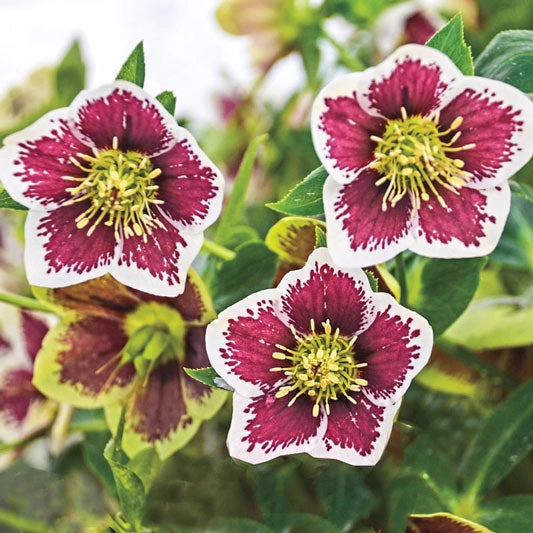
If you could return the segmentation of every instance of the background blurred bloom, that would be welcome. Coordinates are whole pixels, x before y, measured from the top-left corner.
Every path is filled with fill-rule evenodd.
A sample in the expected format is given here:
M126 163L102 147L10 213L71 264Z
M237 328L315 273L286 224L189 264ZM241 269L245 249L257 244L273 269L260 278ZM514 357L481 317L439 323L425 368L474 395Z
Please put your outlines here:
M336 459L355 465L373 465L380 459L389 437L394 416L412 379L426 363L431 353L433 334L425 318L401 306L388 294L371 292L365 273L359 269L345 270L334 267L326 248L321 248L312 253L305 268L287 274L277 288L257 292L225 310L208 326L206 339L209 358L213 367L228 384L234 388L233 417L228 436L229 454L234 457L255 464L282 455L305 452L315 457Z
M175 296L183 290L187 270L203 243L203 230L215 221L221 209L223 180L218 170L200 149L192 136L179 126L158 101L133 84L121 81L93 91L81 92L70 107L52 111L28 128L6 138L0 156L3 183L11 196L30 209L26 223L26 271L30 284L51 287L62 287L100 276L108 272L126 285L159 295Z
M200 368L208 366L204 340L206 323L215 316L209 297L200 278L192 270L188 276L183 294L174 298L154 297L140 291L129 290L109 276L61 289L34 288L38 297L57 307L62 319L46 339L43 348L37 356L34 383L47 396L83 408L106 407L106 415L112 431L116 429L122 406L126 407L125 431L122 443L124 450L131 455L144 448L154 446L161 457L165 458L184 445L194 436L202 420L213 416L225 400L226 393L201 384L186 375L182 368Z
M49 327L48 318L35 313L21 310L5 304L0 304L0 442L8 444L14 444L27 438L50 425L55 414L56 408L55 402L48 400L32 385L34 361ZM4 463L6 458L5 454L0 462Z
M315 101L312 116L312 132L315 149L329 175L324 187L324 201L329 249L335 261L342 266L368 266L389 260L402 250L409 249L423 256L447 258L481 256L492 252L499 240L510 208L510 189L508 181L533 155L533 104L523 93L511 86L500 82L472 76L463 76L451 60L441 52L420 45L405 45L379 65L360 73L353 73L337 79L324 88Z

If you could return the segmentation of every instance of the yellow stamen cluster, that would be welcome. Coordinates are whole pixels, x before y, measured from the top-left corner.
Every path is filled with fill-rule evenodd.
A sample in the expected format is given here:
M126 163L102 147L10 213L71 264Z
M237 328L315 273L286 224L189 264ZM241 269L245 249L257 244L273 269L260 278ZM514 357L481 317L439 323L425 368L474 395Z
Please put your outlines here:
M453 158L453 153L475 148L475 144L469 144L458 147L453 146L462 133L458 131L447 141L443 140L462 125L463 117L457 117L447 130L439 131L439 123L440 115L438 111L426 117L418 115L408 116L406 110L402 106L401 110L402 118L389 121L382 137L370 136L377 143L374 153L376 160L369 165L378 171L382 177L376 181L376 186L388 184L382 202L382 210L386 211L388 202L393 207L410 191L413 195L416 209L420 208L421 200L427 201L432 193L443 208L447 205L437 189L443 187L457 194L458 192L471 177L471 173L463 170L464 162L460 159Z
M91 206L76 218L76 225L79 230L89 226L87 236L91 235L102 220L105 225L114 227L115 238L119 243L122 235L126 238L136 235L143 238L145 242L155 226L164 227L159 218L153 215L152 210L153 206L165 203L157 198L159 186L153 182L161 173L160 169L154 168L149 159L141 153L133 151L122 152L118 147L118 139L114 137L111 149L99 151L94 147L93 155L77 154L78 159L71 157L70 161L87 175L83 177L63 176L65 180L78 182L78 185L65 189L74 197L63 205L69 205L89 201Z
M275 397L280 398L286 396L291 392L295 392L288 405L292 406L298 397L305 395L314 402L312 413L314 417L318 417L322 402L328 415L330 411L329 400L336 400L341 396L355 404L356 402L350 395L369 383L360 377L360 370L368 364L355 362L353 346L356 340L356 336L349 339L341 336L338 327L333 333L329 319L322 323L324 333L316 333L315 322L311 318L311 334L304 338L299 335L291 325L291 330L297 342L296 349L290 349L280 345L275 346L281 351L271 354L274 359L286 361L291 365L270 368L271 372L283 372L289 379L289 383L281 387Z

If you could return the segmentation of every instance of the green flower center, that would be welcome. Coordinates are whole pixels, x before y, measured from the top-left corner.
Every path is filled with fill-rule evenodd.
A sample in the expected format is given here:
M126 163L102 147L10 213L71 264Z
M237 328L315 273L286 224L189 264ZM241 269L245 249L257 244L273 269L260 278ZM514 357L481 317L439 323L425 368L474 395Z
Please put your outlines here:
M476 144L469 144L458 147L453 146L462 133L457 131L449 141L442 140L461 125L463 118L458 116L447 130L439 132L439 120L440 116L438 111L427 117L407 115L406 109L401 107L402 118L388 121L383 137L371 136L371 139L377 143L374 153L376 159L370 166L378 171L382 177L376 181L376 186L387 184L382 203L382 210L386 211L388 202L393 208L409 191L413 194L416 209L420 208L421 200L428 201L431 194L435 196L443 208L447 204L437 190L440 186L457 193L471 177L471 173L463 170L464 164L463 160L452 157L454 153L474 148Z
M76 218L76 225L79 230L89 226L87 236L91 235L102 221L106 226L113 226L116 241L120 243L121 231L126 239L134 235L142 237L145 242L155 226L164 227L159 219L152 214L152 207L165 202L157 198L159 186L153 182L161 174L161 170L154 167L148 158L139 152L131 151L124 152L118 149L118 140L114 136L112 149L100 151L93 148L93 155L78 154L78 159L71 157L70 161L85 173L85 177L62 176L65 180L78 182L78 185L65 189L74 197L63 205L72 205L76 203L90 201L90 206Z
M186 324L179 312L169 306L154 302L142 303L134 312L128 315L125 324L125 330L129 338L128 342L122 352L122 362L133 362L138 374L142 376L148 376L155 364L165 358L172 358L182 360L185 356L185 342Z
M356 403L350 394L358 391L364 386L368 384L366 380L359 377L361 368L366 367L368 363L356 363L353 345L356 340L356 336L349 339L341 336L338 327L333 334L329 319L322 323L324 333L316 333L314 320L311 318L311 335L304 338L298 335L293 327L290 328L297 342L296 349L290 349L280 345L275 346L282 351L272 353L272 357L279 360L286 360L290 362L290 366L270 368L271 372L282 372L290 378L290 383L281 387L276 394L277 399L283 397L294 391L295 393L288 405L292 406L298 397L305 395L312 399L314 403L312 410L313 416L318 417L321 403L325 404L326 414L330 413L329 400L337 400L339 396L347 398L351 403Z

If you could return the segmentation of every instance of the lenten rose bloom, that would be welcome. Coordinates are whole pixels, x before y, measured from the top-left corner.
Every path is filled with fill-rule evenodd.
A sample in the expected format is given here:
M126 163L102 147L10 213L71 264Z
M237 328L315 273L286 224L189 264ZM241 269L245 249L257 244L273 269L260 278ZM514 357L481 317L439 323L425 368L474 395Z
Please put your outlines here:
M388 260L407 248L423 256L446 258L483 256L491 252L500 238L510 207L510 188L507 180L529 161L533 153L533 103L520 91L501 82L462 74L447 56L431 48L417 45L405 45L376 67L341 77L324 88L314 102L311 123L314 145L320 159L329 174L324 187L324 199L329 250L335 262L343 266L368 266Z
M337 459L353 465L374 465L379 459L387 443L401 398L413 378L426 363L432 348L432 331L425 318L399 305L390 294L372 292L362 269L345 269L334 266L326 249L321 247L312 253L305 267L287 274L277 288L260 291L226 309L208 326L206 337L208 355L213 368L234 389L233 416L228 438L230 456L255 464L282 455L305 452L315 457Z
M209 366L205 345L206 324L214 318L215 314L206 289L198 275L191 269L187 275L184 293L173 298L155 296L125 287L109 275L69 287L53 289L33 288L37 297L55 308L62 319L50 332L35 360L34 385L48 397L83 408L105 408L106 419L112 431L116 430L122 409L125 408L125 423L122 446L126 453L132 456L142 449L154 447L162 460L184 445L195 435L202 421L212 417L225 401L227 392L213 389L191 378L184 372L184 368L201 368Z
M48 287L62 287L82 282L109 273L125 285L161 296L175 296L183 291L189 266L198 253L203 241L203 231L218 218L222 202L222 178L219 171L200 149L192 136L176 122L160 103L136 85L122 80L91 91L82 91L69 107L52 111L27 128L6 138L0 153L0 173L3 184L13 198L30 209L26 223L25 267L30 284Z
M47 318L39 314L21 310L5 304L0 304L0 441L4 443L14 443L22 440L41 430L51 424L56 410L56 404L43 396L32 384L35 358L41 346L44 337L48 331L49 325ZM0 465L6 457L1 456Z

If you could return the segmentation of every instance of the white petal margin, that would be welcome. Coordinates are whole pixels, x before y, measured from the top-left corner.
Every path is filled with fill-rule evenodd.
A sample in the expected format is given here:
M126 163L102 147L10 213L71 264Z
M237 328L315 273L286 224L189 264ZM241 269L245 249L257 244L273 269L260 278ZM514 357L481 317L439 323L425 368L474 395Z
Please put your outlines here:
M376 293L374 299L378 313L384 313L390 308L385 315L393 320L398 319L402 327L408 324L409 332L409 337L405 342L405 349L414 352L405 366L405 373L400 383L395 386L393 392L384 391L376 393L372 392L370 378L368 386L362 387L362 392L373 404L385 407L399 402L409 387L413 379L426 365L431 355L433 346L433 331L427 320L417 313L400 305L391 294L383 293ZM390 339L391 347L396 337L392 325L386 330L386 334ZM366 333L369 337L373 334L371 325ZM382 364L390 369L392 365L384 360ZM386 359L387 346L383 346L383 352ZM370 354L368 361L370 369L372 364ZM376 330L375 334L379 336L382 332ZM403 337L398 340L403 341Z
M297 403L288 408L286 398L276 401L284 404L282 421L273 417L263 421L261 425L257 424L257 428L273 425L272 439L263 440L253 443L250 439L254 440L254 430L245 429L249 424L253 424L254 418L250 408L256 400L265 398L248 398L234 392L233 399L233 415L227 439L227 445L230 456L251 464L258 464L281 456L299 453L308 453L315 448L323 437L327 426L327 418L322 411L317 418L312 416L310 406L306 403L305 408L308 416L298 416L296 410ZM305 438L298 438L296 434L289 432L297 426L297 422L307 421L309 426L313 426L313 433Z
M326 266L334 270L336 273L348 276L353 280L353 286L355 291L362 291L364 300L367 304L367 308L361 318L361 324L359 330L353 333L358 334L366 329L373 322L376 312L375 308L372 303L374 294L371 288L367 277L363 270L359 268L351 268L339 267L337 262L333 260L328 250L322 247L314 250L309 256L305 266L300 269L289 272L282 279L277 287L281 299L287 296L294 289L297 296L298 289L295 287L299 284L304 284L309 281L312 272L320 273L321 267ZM297 330L299 325L280 306L279 313L280 318L288 325L293 324ZM325 294L327 287L324 287Z
M363 454L352 446L336 444L331 440L326 437L327 431L325 436L319 441L317 446L310 451L310 455L316 458L331 459L335 459L354 466L373 466L379 461L385 449L390 437L392 430L395 416L402 402L384 407L377 407L383 410L383 420L379 422L376 429L379 433L378 437L372 442L372 448L371 452L367 454ZM351 416L346 422L345 431L349 432L348 423L357 425L357 419ZM372 408L373 404L360 401L360 403ZM357 405L349 404L351 408L357 408ZM346 438L355 435L348 433Z
M368 113L373 114L378 113L370 99L370 88L373 83L380 83L389 78L397 68L401 64L406 61L420 61L420 67L426 67L433 68L437 67L440 72L439 79L444 85L438 104L433 108L436 109L442 107L444 102L447 102L451 96L449 93L451 86L464 76L454 63L448 56L441 52L428 46L415 44L407 44L398 48L389 56L384 61L373 67L364 71L363 76L359 84L358 99L362 108L367 110ZM416 84L416 80L406 80L407 83Z
M33 124L5 138L3 142L3 146L0 150L0 179L8 194L16 201L30 209L43 210L56 208L59 204L55 202L41 203L40 199L27 197L26 193L31 185L30 181L24 181L15 174L21 171L22 166L15 164L23 152L28 152L20 145L37 141L45 137L59 137L54 133L62 122L68 122L69 112L68 108L59 108L44 115ZM70 197L70 193L66 193L66 197Z
M45 246L48 241L47 235L38 229L43 219L49 216L49 212L29 210L25 224L25 241L24 260L27 278L30 285L55 288L68 286L99 277L109 272L112 265L116 260L120 251L120 245L116 245L113 257L106 258L103 254L99 259L95 267L80 273L75 270L73 265L66 264L58 271L52 269L45 257L46 253ZM91 246L91 241L87 238L87 246ZM73 221L71 226L76 230ZM65 249L69 244L65 242Z
M401 234L393 242L385 243L377 239L377 233L372 241L367 243L367 247L352 248L349 234L343 227L343 220L350 215L346 213L342 218L337 214L335 206L341 197L341 192L344 186L336 181L328 177L324 185L323 194L323 199L327 229L327 239L328 249L333 261L337 264L344 267L357 266L363 268L375 265L390 260L399 253L411 247L414 239L411 229L416 222L416 213L410 220ZM394 214L393 208L386 213L387 217ZM381 210L381 202L376 206L376 210ZM366 201L362 197L361 202Z
M279 320L275 312L278 306L279 294L278 289L267 289L252 294L221 312L217 318L206 327L206 349L210 363L223 380L238 393L243 396L250 397L262 394L266 384L268 389L273 386L265 383L261 377L268 376L274 385L286 380L285 376L276 381L272 380L276 373L269 372L271 367L279 366L272 357L272 353L278 349L274 345L282 341L274 334L272 340L266 339L264 333L258 331L259 326L264 324L262 317L263 313L274 316ZM228 345L233 341L229 334L231 325L243 318L251 318L258 324L255 331L250 328L249 338L252 344L265 347L265 358L259 356L256 350L249 352L252 358L256 359L255 369L251 366L248 370L250 379L243 379L241 373L247 373L245 369L239 372L240 360L238 355L231 357L234 349ZM223 353L228 353L230 357L223 357ZM259 364L261 364L261 372L259 372Z
M123 80L117 80L113 83L104 85L96 89L90 90L83 90L77 95L69 107L69 116L73 125L72 131L81 141L90 146L95 146L93 140L80 131L78 122L80 111L84 106L92 104L99 100L106 102L107 98L115 91L127 92L132 94L134 98L138 100L141 108L144 108L149 105L153 106L159 115L160 121L167 133L168 140L162 145L160 149L152 153L145 153L149 157L154 157L165 152L174 145L177 139L173 135L176 125L176 120L165 108L159 101L136 84ZM117 127L122 126L122 124L117 124ZM137 147L142 150L142 146Z
M466 183L467 188L484 189L495 186L504 182L511 177L527 163L533 155L533 103L529 97L517 88L497 80L474 76L463 76L451 89L447 96L448 103L465 91L470 90L488 100L489 105L501 101L500 108L508 108L513 112L520 112L514 119L515 122L522 122L522 125L516 125L511 136L508 140L512 146L512 153L508 161L502 163L494 176L487 178L477 178ZM460 139L453 146L460 146L465 143ZM489 123L486 128L490 131L493 125ZM456 152L457 156L461 158L461 152ZM460 126L457 131L462 131ZM472 171L465 167L465 170ZM475 148L471 151L475 152Z
M120 261L122 250L117 254L117 258L107 271L117 280L127 286L149 294L167 297L176 297L184 292L188 271L193 261L199 253L204 240L203 233L193 234L183 231L179 231L180 236L186 242L183 246L180 242L175 242L175 249L178 253L178 259L176 263L166 265L167 273L159 271L162 276L152 274L149 268L144 268L138 265L136 260L146 260L152 267L154 262L150 262L150 245L154 248L154 260L161 260L167 263L170 258L164 256L159 248L155 245L156 241L153 234L149 236L147 244L140 244L132 258L130 264ZM179 273L179 283L171 279L169 273L175 273ZM142 251L140 246L147 246Z
M495 221L491 222L488 217L481 226L485 236L480 238L480 245L467 245L455 237L446 243L439 240L428 241L427 237L420 227L416 227L412 230L415 235L414 240L409 249L415 253L423 256L437 258L461 258L485 256L491 253L496 247L503 232L510 209L511 201L511 190L507 181L497 187L476 191L486 197L487 203L484 212L490 217L494 217Z
M358 72L347 74L331 82L322 89L314 101L311 112L311 130L313 143L317 154L321 162L331 178L341 183L350 183L365 167L358 168L351 171L339 169L336 160L329 156L328 142L330 138L322 126L322 117L328 110L325 100L329 98L334 98L345 97L359 100L364 78L372 75L374 68L372 67L362 73Z

